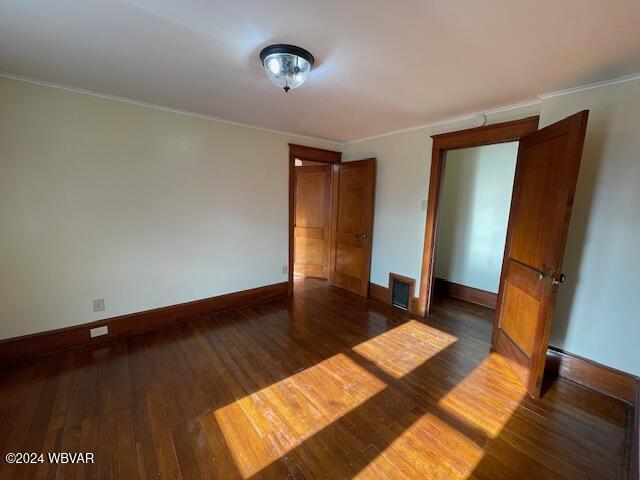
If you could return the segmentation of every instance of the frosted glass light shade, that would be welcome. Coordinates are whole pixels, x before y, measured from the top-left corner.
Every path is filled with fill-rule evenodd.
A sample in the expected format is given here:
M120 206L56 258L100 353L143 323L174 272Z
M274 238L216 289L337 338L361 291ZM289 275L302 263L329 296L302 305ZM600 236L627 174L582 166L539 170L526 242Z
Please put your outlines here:
M288 45L279 44L267 47L263 49L260 55L261 60L266 73L270 80L276 85L282 88L287 92L300 86L307 78L314 62L313 56L307 51L299 47Z

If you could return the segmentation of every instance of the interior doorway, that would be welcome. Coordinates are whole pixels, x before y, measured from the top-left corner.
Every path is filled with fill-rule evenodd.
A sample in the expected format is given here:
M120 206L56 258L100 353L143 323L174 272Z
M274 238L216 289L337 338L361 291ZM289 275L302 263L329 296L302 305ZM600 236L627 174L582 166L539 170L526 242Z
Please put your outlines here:
M290 192L289 199L289 294L293 293L297 284L301 289L304 282L298 281L307 277L317 279L316 283L329 280L329 274L331 243L332 194L333 186L333 165L341 163L341 152L290 144L289 149Z
M375 159L371 158L341 163L341 152L326 150L290 144L289 164L290 168L289 201L289 295L293 294L297 278L313 278L368 298L372 240L375 175Z
M331 190L332 168L330 164L296 159L295 164L296 177L294 243L294 276L309 277L328 280L329 276L329 268L331 236Z
M422 316L428 316L433 302L435 290L435 267L439 214L442 197L443 183L447 154L456 150L513 142L519 142L521 138L538 131L539 116L535 116L523 119L432 136L433 141L427 210L418 303L418 313Z
M436 243L434 289L434 303L451 296L492 309L496 307L511 201L518 149L518 142L501 143L454 150L447 153L438 217L439 231Z
M519 142L514 181L492 333L492 349L504 358L532 398L540 398L548 345L558 286L566 280L561 269L577 181L589 112L583 111L538 130L538 117L531 118L440 135L433 136L432 160L419 301L420 314L428 315L434 299L437 239L440 206L443 196L445 162L448 152L467 148L515 141Z

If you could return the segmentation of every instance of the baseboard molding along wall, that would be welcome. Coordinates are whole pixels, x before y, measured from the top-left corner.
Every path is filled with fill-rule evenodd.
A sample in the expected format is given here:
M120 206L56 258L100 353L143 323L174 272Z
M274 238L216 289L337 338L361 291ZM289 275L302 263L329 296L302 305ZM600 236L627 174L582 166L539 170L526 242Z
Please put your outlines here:
M257 303L287 295L289 282L284 282L199 300L126 315L79 325L7 339L0 341L0 366L69 349L86 347L94 344L158 329L195 316ZM107 326L109 334L91 338L90 329Z

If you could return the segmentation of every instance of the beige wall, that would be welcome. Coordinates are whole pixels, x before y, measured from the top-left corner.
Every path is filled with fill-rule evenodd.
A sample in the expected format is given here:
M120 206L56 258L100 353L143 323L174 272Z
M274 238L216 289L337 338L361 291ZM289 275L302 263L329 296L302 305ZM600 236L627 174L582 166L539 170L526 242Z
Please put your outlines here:
M567 283L559 289L556 316L551 335L551 344L566 350L640 376L640 288L640 113L640 81L633 81L543 100L540 125L547 125L583 109L590 109L590 114L580 172L564 261Z
M1 304L0 338L12 337L283 281L282 267L287 261L287 142L337 149L339 145L251 129L82 94L0 78L0 300ZM636 291L640 254L637 245L640 234L640 118L640 81L634 81L546 99L540 105L489 115L489 123L520 118L541 112L541 123L547 124L584 108L592 109L565 261L568 281L560 291L551 344L628 372L640 374L640 358L636 344L640 334L640 297ZM472 127L470 120L347 144L343 148L345 161L377 156L378 164L373 245L372 282L386 286L389 271L419 279L425 219L421 204L427 196L432 134ZM94 315L91 304L93 298L106 298L106 312Z
M376 185L375 194L371 273L371 282L387 287L389 272L401 274L419 280L420 266L416 261L417 254L421 251L424 233L425 215L421 208L421 201L426 199L426 187L425 178L428 178L429 154L427 143L428 136L422 129L397 135L383 137L369 141L346 145L343 151L343 160L348 161L376 157Z
M640 232L640 81L636 80L543 99L540 107L541 125L546 125L583 109L591 109L583 159L565 257L565 269L568 279L560 290L551 339L552 345L624 371L640 375L640 355L637 344L640 337L640 297L637 286L640 273L640 250L637 246ZM376 194L376 211L373 244L372 281L386 286L388 271L419 279L424 230L425 213L419 211L419 202L426 199L430 164L431 134L471 127L468 123L425 129L348 144L344 147L343 158L353 160L359 157L378 156L379 173ZM490 123L522 117L534 113L530 109L525 112L514 110L489 118Z
M63 90L0 78L0 316L0 339L22 335L285 281L282 269L288 260L288 141L339 150L340 145L291 137ZM107 311L94 315L91 300L105 297Z
M373 157L377 157L377 171L375 201L375 213L372 252L371 282L384 286L388 285L388 276L390 272L407 276L416 280L416 291L419 287L426 212L422 204L427 200L432 141L431 135L473 127L473 121L469 120L418 129L406 132L346 144L343 148L343 159L347 161ZM538 104L489 115L488 122L494 123L536 115L540 112Z
M454 150L447 153L439 211L438 232L435 269L436 277L467 286L495 293L499 287L518 148L519 142L506 143Z

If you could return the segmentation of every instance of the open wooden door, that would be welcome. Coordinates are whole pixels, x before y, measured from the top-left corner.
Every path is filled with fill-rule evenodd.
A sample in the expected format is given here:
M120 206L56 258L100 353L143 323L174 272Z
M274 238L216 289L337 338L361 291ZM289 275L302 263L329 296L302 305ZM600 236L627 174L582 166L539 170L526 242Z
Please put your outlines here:
M372 238L375 176L375 158L363 160L343 163L334 165L332 224L332 239L329 280L331 284L367 298L368 294Z
M295 241L294 250L294 272L301 275L328 279L329 268L331 237L331 181L332 169L331 165L319 165L317 166L296 166L295 214L294 237Z
M558 285L565 280L561 269L589 111L583 111L522 138L519 147L513 193L492 342L493 348L504 357L519 377L533 398L539 398L544 370L549 337Z

